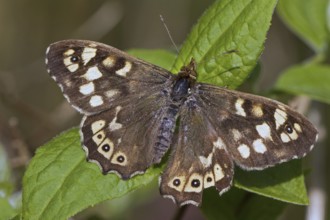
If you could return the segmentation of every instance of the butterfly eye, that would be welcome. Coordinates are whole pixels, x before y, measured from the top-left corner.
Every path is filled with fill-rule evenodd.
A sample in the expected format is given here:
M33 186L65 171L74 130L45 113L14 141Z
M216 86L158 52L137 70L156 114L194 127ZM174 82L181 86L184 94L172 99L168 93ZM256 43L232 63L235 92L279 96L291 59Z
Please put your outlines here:
M290 134L294 133L293 132L293 129L291 125L287 124L285 126L285 131Z
M107 144L106 144L102 146L102 150L106 152L108 152L110 150L110 146Z
M181 183L182 182L178 179L174 179L176 180L173 180L173 185L175 186L179 186Z
M117 158L117 162L122 163L126 160L125 159L124 156L118 156Z
M79 62L79 56L73 55L73 57L72 55L70 59L72 63L76 63Z
M193 179L191 183L191 186L196 188L200 186L200 181L197 179Z

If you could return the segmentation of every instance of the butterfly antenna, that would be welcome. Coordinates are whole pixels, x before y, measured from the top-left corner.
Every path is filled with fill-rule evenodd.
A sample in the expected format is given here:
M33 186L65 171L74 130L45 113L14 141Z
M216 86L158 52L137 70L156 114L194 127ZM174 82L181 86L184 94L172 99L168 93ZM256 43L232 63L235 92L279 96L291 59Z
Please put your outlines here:
M174 41L168 28L164 19L162 15L160 15L160 19L163 24L170 39L177 52L178 54L179 52L178 48Z

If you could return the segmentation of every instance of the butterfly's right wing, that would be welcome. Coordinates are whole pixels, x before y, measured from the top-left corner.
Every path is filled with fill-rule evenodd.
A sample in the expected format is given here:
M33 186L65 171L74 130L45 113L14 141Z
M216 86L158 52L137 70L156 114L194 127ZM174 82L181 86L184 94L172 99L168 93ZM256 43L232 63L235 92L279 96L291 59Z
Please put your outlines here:
M57 82L69 103L80 112L86 115L94 114L117 106L121 100L132 95L138 98L150 94L150 91L157 87L160 91L166 82L170 82L172 74L166 70L133 57L124 52L110 46L96 42L84 40L65 40L51 44L48 48L46 54L46 62L48 71L53 79Z
M199 205L202 200L203 189L214 185L221 194L230 188L234 173L233 164L235 163L244 169L251 170L260 170L292 159L304 157L313 147L317 138L317 132L313 125L303 116L284 105L274 100L200 83L193 87L187 99L180 109L180 116L178 133L173 140L172 153L167 166L160 180L160 191L163 196L170 198L180 205L190 204Z

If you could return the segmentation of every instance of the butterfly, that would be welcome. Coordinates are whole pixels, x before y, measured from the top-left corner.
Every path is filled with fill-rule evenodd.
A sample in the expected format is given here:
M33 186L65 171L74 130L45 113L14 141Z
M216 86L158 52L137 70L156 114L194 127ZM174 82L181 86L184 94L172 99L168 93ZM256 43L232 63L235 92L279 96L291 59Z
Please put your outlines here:
M232 185L235 164L246 170L261 170L292 159L302 158L313 149L318 133L314 126L302 115L283 104L271 99L197 82L196 62L193 60L179 71L176 75L162 68L133 57L122 51L101 43L84 40L65 40L51 44L46 51L47 70L59 86L68 102L78 111L84 115L80 126L82 147L86 152L88 161L97 163L104 174L114 173L126 180L138 174L143 174L150 166L160 163L165 155L169 155L167 165L159 180L160 193L166 198L170 198L180 206L188 204L200 205L204 188L215 187L221 194L227 191Z

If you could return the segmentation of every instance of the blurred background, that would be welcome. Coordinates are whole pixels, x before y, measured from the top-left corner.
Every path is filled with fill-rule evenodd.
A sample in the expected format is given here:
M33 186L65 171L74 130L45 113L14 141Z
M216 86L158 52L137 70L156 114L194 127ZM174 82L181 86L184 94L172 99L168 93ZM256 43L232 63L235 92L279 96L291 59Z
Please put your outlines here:
M19 195L21 188L21 183L25 168L37 148L61 132L70 128L78 126L81 119L80 115L69 106L56 84L49 76L45 68L44 59L45 50L50 43L60 40L73 38L93 40L108 44L123 50L134 48L159 48L173 50L173 46L161 20L159 15L163 16L174 40L178 46L183 42L193 25L204 11L213 1L209 0L198 1L194 0L141 0L137 1L127 0L92 0L64 0L50 1L38 0L10 1L0 0L0 124L1 164L8 163L11 178ZM261 59L261 71L257 83L257 90L266 92L273 84L281 72L291 65L301 62L309 58L314 53L283 24L277 13L275 13ZM151 189L142 189L126 197L102 204L78 214L74 219L129 219L133 217L144 219L169 219L176 215L177 209L171 201L162 199L155 184ZM326 184L329 180L329 162L324 159L330 156L326 147L325 135L321 136L321 143L306 160L310 168L317 160L318 171L307 176L311 194L315 186L321 196L317 199L322 209L323 201L330 194L326 189ZM289 205L280 219L304 219L306 215L306 207ZM203 214L196 208L190 206L182 219L203 219ZM329 115L322 119L322 125L318 114L314 114L314 123L323 129L321 135L329 124ZM329 107L322 104L316 104L321 111L329 113ZM146 195L145 190L150 191L148 198L140 198Z

